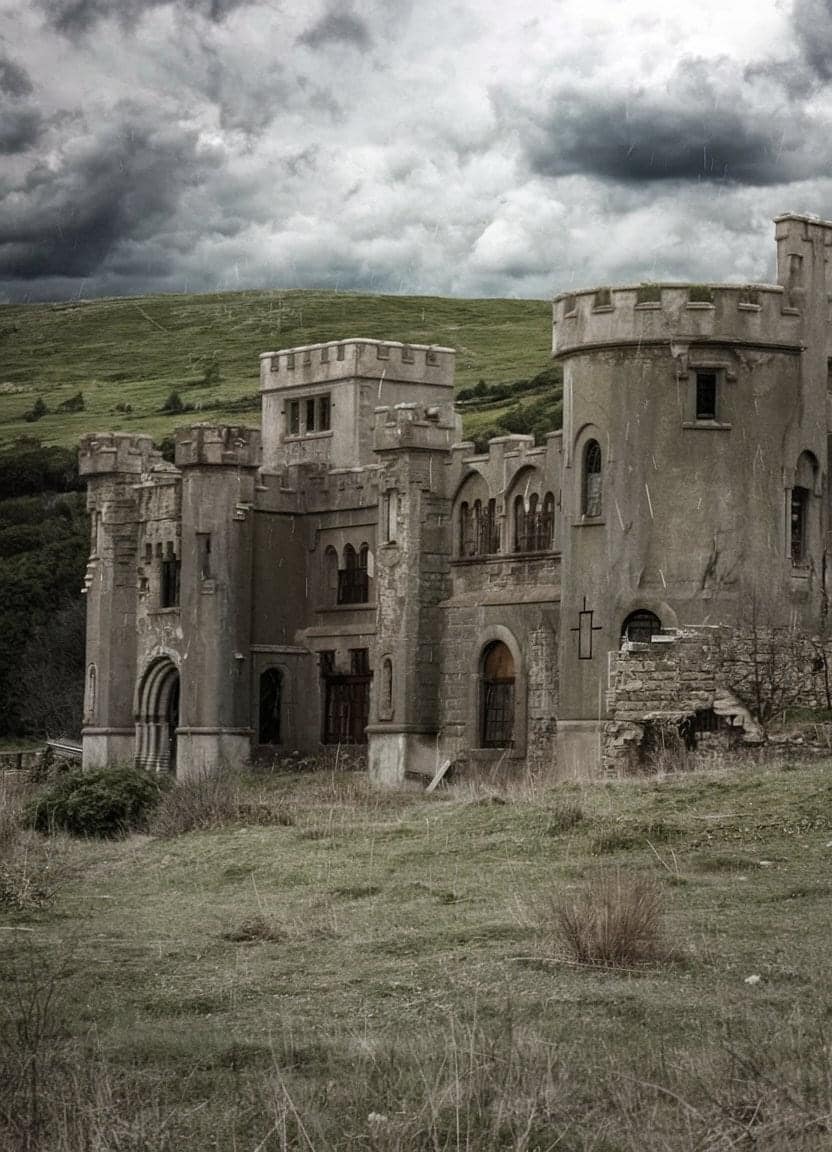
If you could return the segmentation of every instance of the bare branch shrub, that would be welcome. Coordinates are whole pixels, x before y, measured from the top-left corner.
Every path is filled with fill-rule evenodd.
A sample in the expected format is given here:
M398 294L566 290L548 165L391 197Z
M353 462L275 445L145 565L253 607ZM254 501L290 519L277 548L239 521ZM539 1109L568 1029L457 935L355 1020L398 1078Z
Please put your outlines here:
M150 822L150 833L162 837L172 837L186 832L219 828L231 825L294 825L294 816L284 803L259 795L255 796L247 789L242 774L233 770L213 773L204 773L178 782L165 793Z
M577 894L554 901L552 908L556 930L572 958L579 963L617 967L622 967L665 958L667 954L662 940L659 890L653 878L637 876L630 877L618 872L602 874L591 881Z

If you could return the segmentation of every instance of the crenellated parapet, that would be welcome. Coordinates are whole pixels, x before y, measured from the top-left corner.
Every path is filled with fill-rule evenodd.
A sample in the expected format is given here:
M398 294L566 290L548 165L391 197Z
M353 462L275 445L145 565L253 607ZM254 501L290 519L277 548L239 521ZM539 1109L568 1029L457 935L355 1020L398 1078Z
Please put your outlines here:
M132 476L140 476L162 461L161 453L154 446L151 436L114 432L87 434L80 440L79 453L79 475L90 477L123 473Z
M459 419L450 405L428 406L411 403L402 403L389 407L379 407L375 409L374 435L374 451L381 453L403 449L431 451L450 451L458 436L460 424Z
M450 463L450 490L456 490L466 477L476 472L482 476L488 490L488 496L496 498L498 514L502 512L504 500L515 486L515 482L524 475L534 474L546 481L545 487L559 492L562 461L562 432L547 433L543 445L536 445L533 435L513 434L489 440L486 453L475 453L473 442L461 442L453 446Z
M707 342L777 348L800 348L803 329L801 310L793 305L796 297L781 285L744 285L643 284L638 286L599 288L558 295L554 300L553 319L553 352L556 356L586 349L632 345L665 344L671 342Z
M343 379L385 379L398 382L424 383L453 388L455 351L451 348L366 339L352 338L344 341L335 341L263 353L260 357L262 391L327 384Z
M196 424L176 431L175 456L176 465L180 468L211 465L244 468L259 468L261 460L261 438L259 429L245 426Z

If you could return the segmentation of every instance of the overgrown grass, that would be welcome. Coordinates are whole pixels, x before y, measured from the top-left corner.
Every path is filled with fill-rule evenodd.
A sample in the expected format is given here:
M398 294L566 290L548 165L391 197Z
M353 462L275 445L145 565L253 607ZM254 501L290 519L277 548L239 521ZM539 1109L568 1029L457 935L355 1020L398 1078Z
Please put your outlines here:
M637 1150L821 1149L830 1146L831 1072L825 1021L832 1009L831 908L824 895L832 836L832 784L825 764L583 785L448 789L439 795L369 792L365 775L335 771L242 778L235 783L239 802L271 805L294 823L240 821L237 803L203 829L115 841L57 841L67 869L46 906L0 909L0 1146L16 1152L164 1149L323 1149L500 1149ZM599 869L656 893L673 963L603 966L569 957L540 907L579 891ZM664 826L673 834L593 853L595 840L617 825L640 832ZM732 861L708 871L708 860Z

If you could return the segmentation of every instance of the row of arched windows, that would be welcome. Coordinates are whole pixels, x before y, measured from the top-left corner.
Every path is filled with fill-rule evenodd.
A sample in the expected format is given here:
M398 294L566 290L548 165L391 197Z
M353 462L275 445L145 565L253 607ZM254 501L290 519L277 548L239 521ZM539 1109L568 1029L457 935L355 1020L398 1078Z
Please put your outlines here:
M369 545L363 542L357 550L350 544L345 545L340 563L337 550L332 546L327 547L324 554L325 580L327 595L330 601L339 605L362 604L369 602Z
M553 493L547 492L542 501L537 493L533 493L526 498L522 493L517 495L513 503L513 518L511 527L510 550L516 553L532 553L552 550L554 544L555 502ZM458 555L463 558L496 554L501 551L500 526L496 511L496 502L493 498L486 501L478 499L471 504L465 500L459 506L459 528Z

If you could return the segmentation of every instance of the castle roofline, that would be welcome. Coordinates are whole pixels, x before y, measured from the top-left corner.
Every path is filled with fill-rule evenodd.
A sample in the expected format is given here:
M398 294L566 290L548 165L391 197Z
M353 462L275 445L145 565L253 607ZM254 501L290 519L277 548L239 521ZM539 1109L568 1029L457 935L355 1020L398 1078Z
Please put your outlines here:
M832 221L825 220L815 214L807 213L798 213L788 212L774 217L773 221L775 224L791 220L801 222L832 229Z
M351 337L341 340L336 340L264 352L259 355L261 360L275 356L295 354L328 348L336 348L340 346L360 345L387 348L403 348L421 351L426 351L455 354L455 349L434 344L428 345L358 337Z
M615 293L627 291L637 291L646 287L658 289L687 290L692 287L723 291L757 291L783 294L785 290L782 285L765 282L740 282L734 283L703 281L643 281L617 284L602 284L559 292L552 298L555 303L572 297L593 295L598 292L606 292Z

